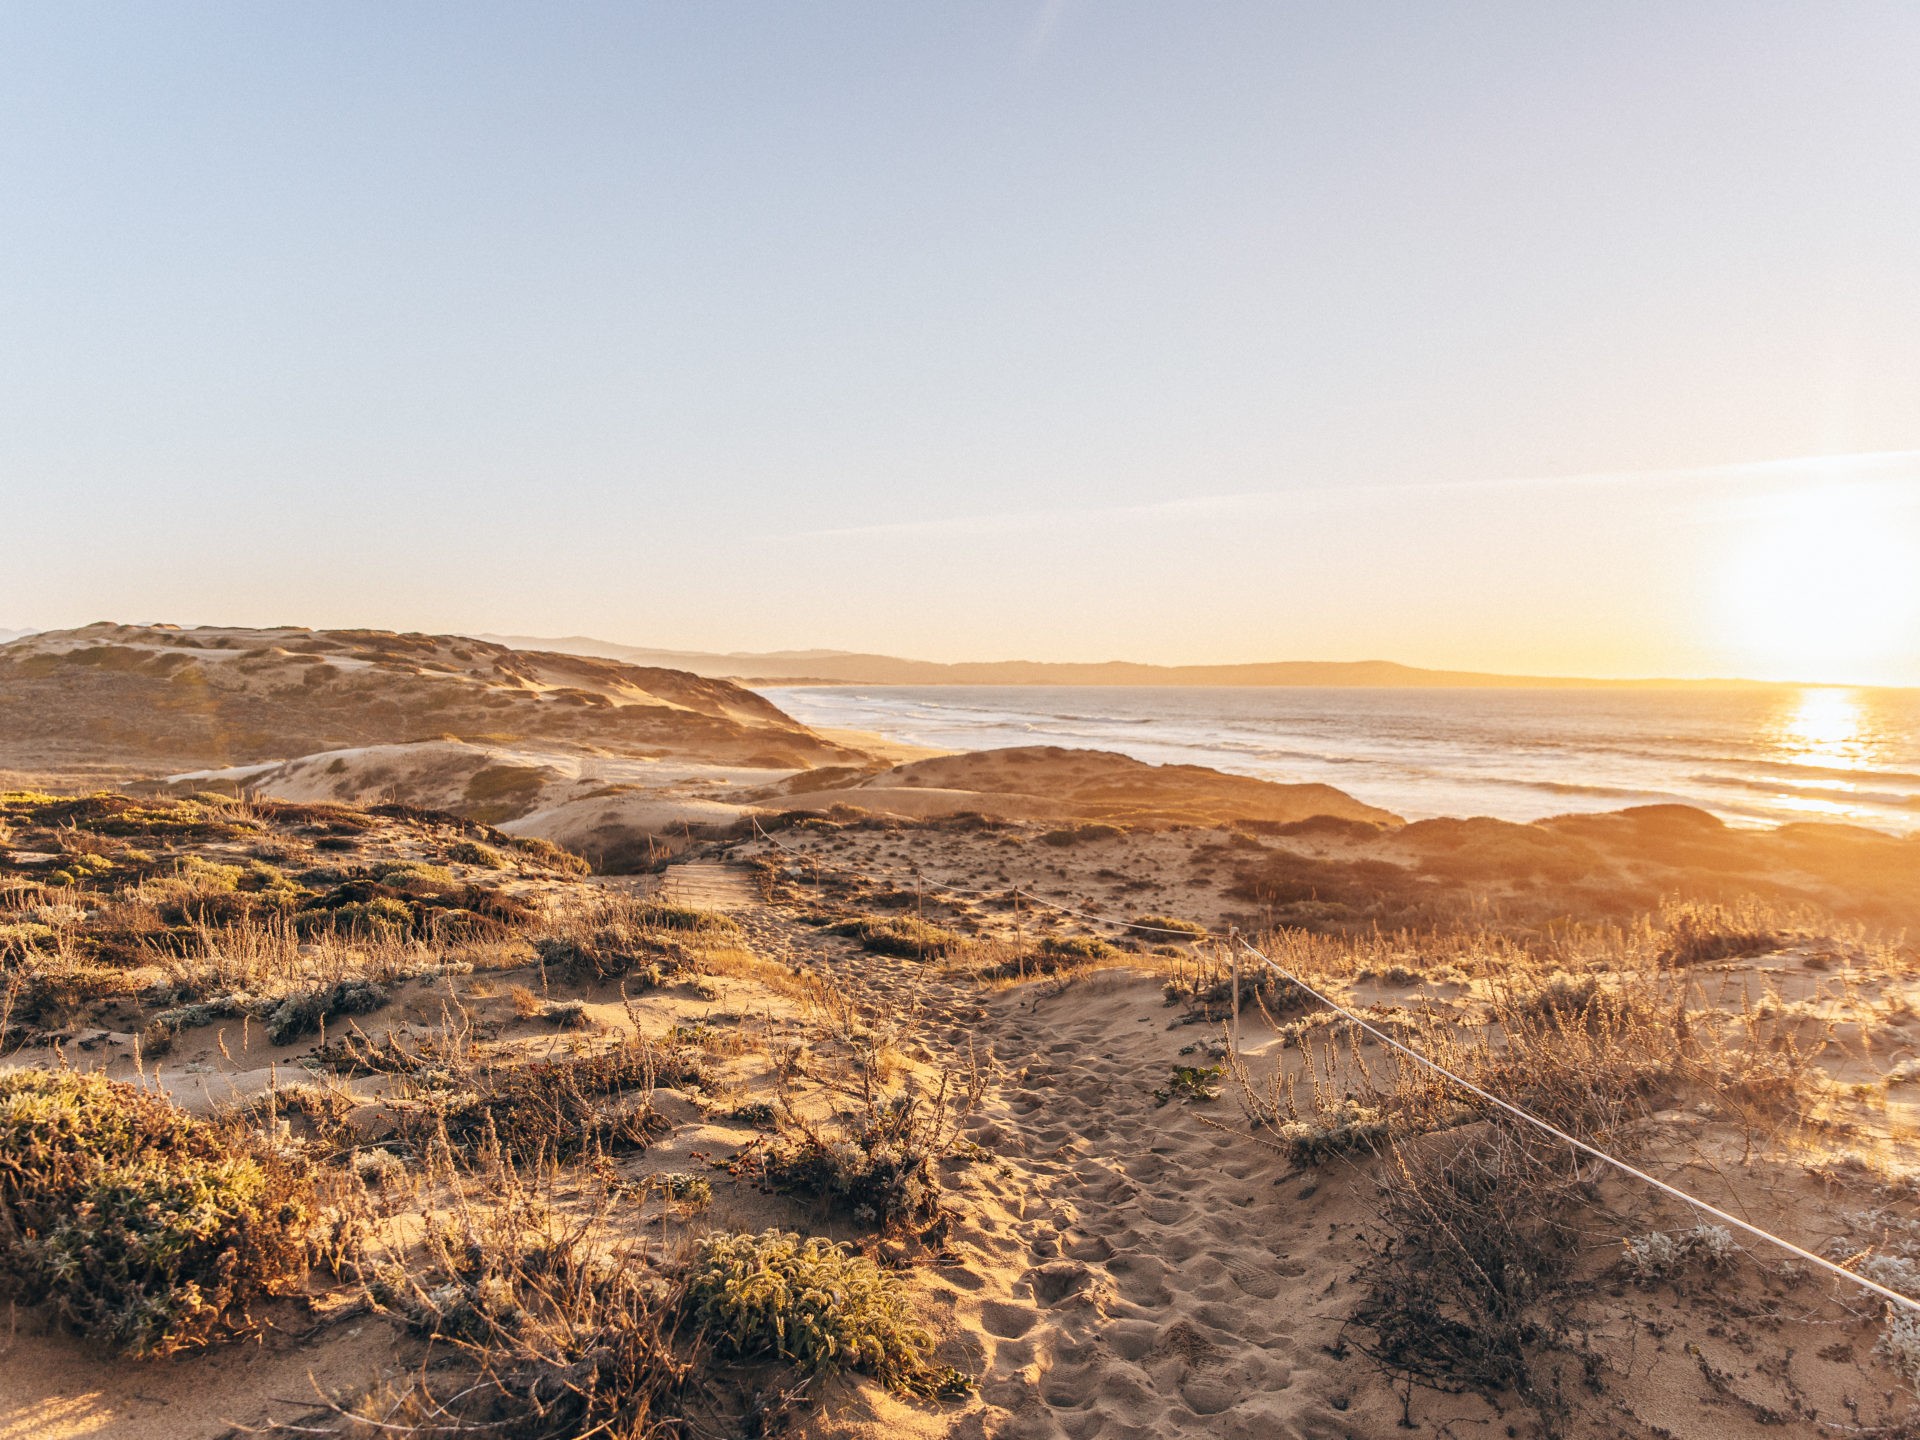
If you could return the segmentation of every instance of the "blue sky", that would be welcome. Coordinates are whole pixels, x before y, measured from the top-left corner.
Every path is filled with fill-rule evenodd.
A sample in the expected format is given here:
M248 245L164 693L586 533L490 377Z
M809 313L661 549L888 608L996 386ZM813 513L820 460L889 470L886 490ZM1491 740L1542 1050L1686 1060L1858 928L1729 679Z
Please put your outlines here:
M681 647L849 646L934 656L1228 660L1301 656L1600 673L1771 671L1920 683L1916 582L1872 578L1920 552L1920 153L1920 8L1893 4L1047 4L1012 5L8 5L0 27L0 499L17 542L0 586L0 626L122 618L572 632ZM1778 556L1843 645L1771 646L1750 604L1755 556ZM1769 530L1819 512L1833 535L1806 573Z

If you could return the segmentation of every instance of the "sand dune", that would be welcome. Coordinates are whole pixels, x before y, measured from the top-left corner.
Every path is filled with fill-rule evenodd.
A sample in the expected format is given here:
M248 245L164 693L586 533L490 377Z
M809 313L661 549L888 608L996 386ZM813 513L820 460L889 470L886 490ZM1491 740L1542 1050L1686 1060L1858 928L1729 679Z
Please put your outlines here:
M1694 1213L1515 1137L1505 1118L1422 1076L1242 955L1238 1045L1225 934L1255 935L1342 1004L1709 1200L1895 1286L1920 1289L1920 1212L1913 1206L1920 1004L1908 934L1920 928L1920 841L1824 824L1742 831L1679 805L1540 821L1402 820L1339 792L1047 747L952 755L878 753L810 732L704 681L595 672L605 705L555 699L565 666L493 662L431 638L194 634L212 648L95 629L8 648L9 760L120 770L139 795L0 794L0 1074L96 1072L169 1097L183 1112L302 1157L347 1188L360 1270L308 1265L290 1292L260 1296L248 1342L136 1364L46 1304L26 1305L0 1358L0 1439L212 1440L237 1426L321 1429L427 1377L577 1373L585 1291L571 1288L553 1356L522 1353L540 1297L513 1278L576 1245L671 1288L701 1237L787 1230L854 1244L931 1345L919 1390L860 1368L807 1378L776 1349L702 1360L701 1434L755 1434L765 1396L789 1393L788 1433L841 1440L922 1437L1372 1436L1708 1437L1910 1430L1920 1352L1856 1293L1699 1229ZM139 745L96 723L177 682L185 695ZM319 664L350 699L304 716L288 676ZM421 1236L490 1216L449 1271ZM393 740L430 690L456 728ZM339 729L377 737L276 753ZM241 763L162 766L213 747ZM480 720L554 705L497 734ZM69 698L79 721L69 744L52 720Z
M1399 817L1324 785L1267 782L1188 765L1157 766L1109 752L1043 746L994 750L917 760L845 784L846 799L884 812L927 815L970 809L1006 816L1218 823L1234 820L1256 820L1283 823L1321 816L1386 826L1400 824ZM803 804L829 799L834 791L800 792L790 803ZM929 802L915 797L921 795L943 797Z
M122 771L180 770L263 762L352 747L411 743L434 737L646 756L697 754L704 761L789 769L859 756L815 735L750 690L691 674L575 656L539 655L475 641L371 631L250 630L101 624L78 630L41 633L0 647L0 678L8 702L0 710L0 746L14 768L115 767Z
M1692 812L1640 812L1534 827L1316 817L1211 825L774 818L775 838L726 841L655 876L592 878L476 822L320 803L21 799L0 805L0 918L11 930L10 1064L98 1070L156 1087L197 1115L271 1099L298 1141L383 1153L369 1241L406 1265L427 1263L407 1235L499 1201L514 1171L433 1164L420 1121L522 1068L568 1067L646 1038L651 1088L598 1101L603 1114L642 1104L656 1119L647 1142L537 1171L540 1202L608 1243L780 1227L855 1241L883 1259L969 1391L932 1401L847 1373L808 1386L790 1433L820 1437L1370 1436L1388 1433L1723 1437L1894 1425L1912 1407L1874 1308L1738 1248L1715 1271L1632 1274L1623 1244L1686 1232L1692 1217L1606 1176L1585 1176L1562 1202L1582 1242L1530 1316L1521 1381L1410 1387L1375 1355L1366 1317L1399 1233L1387 1215L1400 1157L1473 1152L1488 1118L1401 1084L1387 1055L1273 984L1249 993L1229 1074L1219 950L1065 916L1049 905L1214 934L1287 920L1269 942L1374 1023L1499 1064L1529 1015L1575 1005L1530 1053L1569 1075L1641 1074L1601 1108L1609 1145L1760 1222L1900 1276L1920 1263L1907 1150L1920 1114L1906 1058L1920 1041L1911 953L1813 910L1766 908L1768 884L1920 917L1894 866L1872 881L1873 836L1736 833ZM208 1440L235 1425L328 1423L305 1377L343 1405L457 1355L318 1269L255 1346L138 1365L106 1358L32 1307L0 1360L0 1435ZM922 1239L759 1167L778 1137L862 1114L863 1096L923 1096L969 1073L980 1079L936 1165L942 1212ZM1031 766L1077 803L1170 804L1149 780L1100 756L914 761L906 778L1000 785ZM520 752L451 747L405 761L452 792ZM1735 908L1637 912L1635 929L1601 925L1639 885L1739 900ZM1338 1138L1347 1104L1407 1106L1398 1149ZM1551 1194L1557 1160L1541 1155L1512 1173L1516 1194ZM765 1358L726 1381L766 1393L793 1378ZM675 1206L660 1188L695 1177L712 1192L698 1207ZM1506 1075L1519 1095L1562 1083L1551 1068ZM1395 934L1377 922L1416 905L1429 928ZM691 909L636 923L652 895ZM325 789L331 762L281 777ZM899 783L901 794L1005 794ZM344 976L377 991L330 1000ZM1194 803L1225 803L1203 776Z

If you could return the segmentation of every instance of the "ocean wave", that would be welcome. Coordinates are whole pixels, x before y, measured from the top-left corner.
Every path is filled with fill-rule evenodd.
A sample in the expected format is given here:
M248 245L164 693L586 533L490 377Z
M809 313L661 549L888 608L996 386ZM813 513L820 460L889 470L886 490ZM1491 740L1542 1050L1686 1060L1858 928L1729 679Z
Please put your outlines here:
M874 731L905 741L962 749L1045 744L1119 751L1150 763L1190 763L1281 782L1324 781L1407 815L1487 813L1520 821L1580 809L1663 802L1692 804L1737 821L1778 821L1821 815L1910 830L1920 809L1920 707L1885 702L1871 718L1874 766L1850 769L1782 751L1779 701L1768 697L1599 693L1172 690L1041 691L1022 689L792 687L774 698L803 722Z
M1830 801L1856 808L1883 808L1920 810L1920 795L1894 792L1882 792L1834 786L1802 785L1756 780L1737 776L1698 775L1691 777L1695 783L1742 790L1760 794L1784 795L1804 799Z

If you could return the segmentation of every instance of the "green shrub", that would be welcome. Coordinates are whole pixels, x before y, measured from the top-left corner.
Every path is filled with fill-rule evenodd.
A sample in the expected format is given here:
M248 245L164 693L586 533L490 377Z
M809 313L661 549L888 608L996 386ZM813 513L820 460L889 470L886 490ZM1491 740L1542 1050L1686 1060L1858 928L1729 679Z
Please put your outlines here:
M584 858L540 837L501 837L509 840L514 847L547 868L571 875L587 875L592 868Z
M389 896L379 896L363 901L347 901L338 904L301 910L295 921L302 934L327 933L373 935L410 932L414 927L416 910L405 901Z
M1113 958L1123 952L1102 940L1086 937L1048 937L1043 937L1031 948L979 971L980 978L991 980L1026 979L1053 975L1093 961Z
M896 1278L880 1270L871 1259L830 1241L771 1230L758 1234L715 1235L699 1243L688 1279L687 1305L719 1353L749 1359L778 1358L810 1375L850 1368L872 1376L893 1390L929 1397L964 1395L972 1383L956 1370L930 1364L934 1336L917 1320Z
M1038 837L1040 843L1063 848L1084 842L1123 837L1127 832L1121 827L1101 822L1092 822L1073 827L1045 832Z
M1210 1101L1218 1098L1220 1083L1226 1070L1223 1065L1201 1067L1177 1065L1172 1068L1168 1084L1153 1091L1157 1103L1163 1106L1176 1098L1198 1101Z
M689 1211L703 1210L710 1205L713 1197L711 1182L706 1177L684 1172L667 1172L654 1177L652 1184L666 1197Z
M147 1358L199 1347L250 1328L249 1305L257 1299L290 1291L304 1279L319 1207L312 1179L301 1164L249 1133L194 1121L154 1094L96 1076L23 1070L0 1075L0 1273L28 1303L46 1301L67 1325L125 1355Z
M675 931L713 933L737 933L740 928L737 922L723 914L654 900L638 906L631 917L634 923L647 927Z
M379 883L406 894L428 896L443 894L456 887L459 882L447 868L418 861L408 861L381 867L377 875Z
M964 943L963 938L955 933L913 918L883 919L872 917L861 917L828 926L829 933L857 939L868 952L884 955L923 960L941 958L951 954Z
M506 862L500 852L491 847L474 841L462 840L449 847L446 856L454 862L492 869L504 868Z
M236 890L246 872L242 867L209 861L198 855L187 855L178 862L174 873L178 880L203 893L213 893Z
M1115 946L1097 938L1076 936L1045 936L1038 941L1035 948L1039 955L1062 961L1083 962L1113 958L1121 953Z
M1205 938L1208 933L1204 925L1172 916L1151 914L1138 917L1129 923L1129 931L1144 938L1176 941Z

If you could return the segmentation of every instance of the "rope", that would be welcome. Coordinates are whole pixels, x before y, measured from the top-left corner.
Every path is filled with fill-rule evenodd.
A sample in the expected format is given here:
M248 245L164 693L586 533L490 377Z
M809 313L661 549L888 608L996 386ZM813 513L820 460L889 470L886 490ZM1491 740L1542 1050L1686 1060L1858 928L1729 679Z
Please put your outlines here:
M1287 980L1382 1043L1498 1109L1637 1180L1720 1221L1886 1299L1914 1313L1920 1314L1920 1302L1856 1273L1673 1186L1580 1139L1467 1080L1381 1030L1281 966L1240 937L1235 937L1243 949Z
M1698 1211L1867 1291L1919 1316L1920 1302L1844 1267L1692 1195L1576 1137L1449 1070L1374 1025L1281 966L1236 933L1230 938L1251 956L1383 1044L1489 1104L1586 1155ZM1006 892L1075 918L1140 932L1150 931L1192 939L1190 932L1120 920L1067 906L1015 887ZM817 859L784 844L762 828L756 815L752 824L762 839L800 860L869 879L882 878L851 867ZM989 899L995 893L936 883L936 890Z

